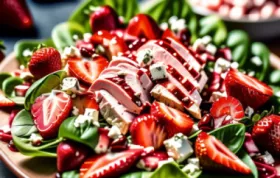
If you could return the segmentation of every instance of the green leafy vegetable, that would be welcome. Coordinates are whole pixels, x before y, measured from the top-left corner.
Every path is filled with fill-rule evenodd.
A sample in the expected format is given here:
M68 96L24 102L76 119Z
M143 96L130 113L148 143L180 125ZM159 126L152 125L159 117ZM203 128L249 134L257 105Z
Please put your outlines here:
M131 172L133 173L129 173L121 176L120 178L149 178L152 173L150 172Z
M117 11L118 15L123 16L126 24L134 15L135 15L139 12L139 8L138 5L137 0L128 0L130 1L124 0L86 0L76 9L70 17L69 20L71 22L75 22L83 26L87 32L91 32L89 21L91 12L97 7L105 5L109 5Z
M213 40L214 43L219 46L226 40L227 36L227 31L226 27L224 23L218 16L214 15L210 16L204 17L199 20L199 36L202 37L208 35L212 36Z
M59 129L59 137L66 138L83 144L88 146L94 150L98 142L99 136L97 127L93 126L93 124L87 121L83 124L78 127L76 127L74 123L75 123L76 117L71 117L65 120L64 120Z
M142 9L144 13L148 14L154 18L158 24L160 24L166 22L168 22L169 18L173 16L177 16L180 19L185 19L186 21L187 26L191 33L191 41L194 42L197 36L197 25L198 27L197 17L192 10L190 6L186 0L157 0L153 2L148 2L144 5Z
M52 31L52 39L55 45L58 50L62 51L65 47L70 46L75 44L73 37L75 35L76 35L80 38L82 37L85 32L85 31L84 27L79 24L75 22L66 22L56 25Z
M31 138L30 137L32 133L37 133L37 131L36 126L35 126L30 113L29 112L25 110L21 110L16 116L12 124L12 128L11 130L13 141L17 149L23 154L28 156L49 157L56 157L56 148L58 144L58 143L62 141L62 139L56 139L44 141L43 142L40 146L33 146L29 138Z
M169 177L176 178L189 178L187 174L185 173L180 169L178 164L174 162L170 162L172 163L167 163L163 165L159 168L154 171L151 175L150 178L165 178Z
M237 153L240 149L242 146L245 139L245 133L246 129L244 125L242 124L231 124L224 126L214 130L208 133L214 136L218 139L230 149L233 153Z
M24 82L21 78L17 77L10 77L6 79L5 79L2 84L2 89L5 94L5 95L10 97L15 96L14 90L15 86L22 84Z
M63 171L62 178L79 178L80 177L79 172L80 171L74 170L70 171L64 172Z
M260 80L264 80L266 76L268 73L270 67L269 64L269 60L270 52L268 48L263 43L255 42L253 42L251 48L251 53L253 57L257 57L261 60L261 64L256 65L254 61L253 63L252 60L248 60L246 67L247 70L250 70L255 72L255 77L259 79Z
M67 74L65 71L61 70L50 74L33 83L31 87L28 90L25 96L25 103L24 105L26 110L30 110L31 105L32 105L37 97L44 93L48 93L52 91L51 90L59 86L62 80Z
M21 40L16 43L14 47L14 52L15 50L16 57L20 64L26 66L30 59L30 56L25 56L27 55L23 52L26 50L29 50L31 53L39 44L43 44L49 47L54 47L53 41L51 39L47 39L45 40Z
M241 30L234 30L230 32L229 33L227 38L226 45L231 49L232 53L232 56L233 60L239 63L239 67L243 67L248 57L248 53L249 49L250 41L249 37L247 33Z
M4 73L0 73L0 89L4 89L2 87L3 82L8 78L12 76L10 73L2 72Z

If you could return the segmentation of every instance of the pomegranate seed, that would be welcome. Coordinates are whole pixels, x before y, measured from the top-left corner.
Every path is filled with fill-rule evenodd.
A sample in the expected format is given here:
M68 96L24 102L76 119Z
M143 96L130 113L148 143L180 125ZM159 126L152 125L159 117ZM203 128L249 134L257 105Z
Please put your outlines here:
M111 151L114 152L118 152L124 150L126 150L128 147L128 142L126 136L122 136L119 138L114 140L111 144Z
M217 58L215 59L222 58L223 58L229 61L233 60L232 59L232 56L230 48L224 47L226 48L220 48L217 52L215 57Z
M269 165L261 163L257 161L254 161L255 164L258 170L259 174L259 178L273 178L277 177L277 170L275 169L276 168Z
M198 123L198 127L200 130L208 132L209 131L213 130L213 119L210 114L205 114L202 118Z
M19 111L20 110L12 110L10 115L9 118L9 125L11 128L12 124L12 123L15 117Z
M8 149L9 147L10 151L17 152L18 152L18 151L14 144L12 140L11 140L8 145Z
M80 50L81 55L88 58L90 57L94 54L94 50L92 49L87 48L85 47L81 47Z

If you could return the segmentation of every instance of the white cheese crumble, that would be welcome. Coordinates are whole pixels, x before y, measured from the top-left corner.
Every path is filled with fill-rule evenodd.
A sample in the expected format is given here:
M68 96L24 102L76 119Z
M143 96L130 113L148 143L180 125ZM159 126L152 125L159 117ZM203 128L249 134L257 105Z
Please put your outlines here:
M150 65L152 63L153 57L153 51L149 49L144 49L146 50L143 50L137 53L137 55L136 59L140 66L143 67L147 65Z
M219 98L223 97L227 97L227 96L226 92L222 92L217 91L213 92L209 100L210 102L214 102L218 100Z
M273 164L275 161L271 154L267 151L266 150L264 155L257 156L259 157L256 158L260 158L267 164Z
M113 125L110 129L109 133L108 134L109 137L113 139L116 139L120 137L121 136L121 132L119 128L118 127Z
M152 171L152 169L151 168L146 166L145 161L142 159L140 159L136 165L137 168L142 169L148 171Z
M237 62L232 62L230 67L234 69L237 69L239 67L239 63Z
M37 146L38 146L42 143L43 139L41 135L34 133L32 133L29 139L30 140L32 145Z
M164 32L167 28L168 30L168 23L165 22L160 24L160 30L161 28Z
M217 47L214 45L210 43L208 45L207 43L205 50L211 54L211 55L215 55L217 51Z
M201 38L203 44L207 45L208 44L212 42L212 37L208 35Z
M166 148L168 155L169 156L173 158L178 162L182 162L192 155L193 154L193 150L191 144L186 136L181 133L177 133L179 134L176 134L171 138L167 140L164 141L164 144Z
M198 38L194 43L193 45L193 49L196 51L203 50L205 49L205 45L202 39Z
M226 71L230 68L231 63L227 60L223 58L218 58L216 62L215 61L214 70L216 73L222 73Z
M184 167L182 169L183 172L187 173L192 174L200 170L199 166L198 166L194 164L188 163L190 164L188 164Z
M178 32L183 30L186 29L187 26L186 23L185 19L179 19L177 20L175 22L171 23L170 22L171 28L172 31L177 31Z
M167 73L166 66L162 63L156 63L152 65L149 68L152 78L152 80L158 80L167 78Z
M254 111L254 109L249 106L247 106L245 110L245 114L249 117L251 117L253 115Z
M84 116L89 117L91 118L93 125L98 126L96 127L100 127L100 125L98 121L99 115L99 111L95 109L87 108L85 110Z
M261 66L262 65L262 61L260 57L256 56L255 56L251 58L251 62L257 66Z
M199 167L200 166L199 163L199 159L197 158L190 158L187 160L189 164L193 164Z
M68 47L64 48L64 50L62 54L62 58L65 59L69 57L81 57L81 55L79 49L73 46Z
M22 54L24 57L28 57L32 56L33 52L29 49L25 49Z
M67 77L62 80L61 90L66 92L68 94L77 93L80 89L80 87L78 79L74 77Z
M74 106L72 112L72 113L74 116L78 116L79 114L79 109L78 108Z
M84 41L86 42L90 42L90 40L92 36L92 34L90 33L84 33L83 36Z

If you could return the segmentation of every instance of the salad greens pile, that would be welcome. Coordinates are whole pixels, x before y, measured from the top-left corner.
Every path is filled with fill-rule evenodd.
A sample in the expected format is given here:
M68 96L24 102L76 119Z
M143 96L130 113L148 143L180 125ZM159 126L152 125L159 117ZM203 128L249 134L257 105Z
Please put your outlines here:
M258 172L254 162L242 146L245 140L245 133L255 123L265 116L275 112L280 112L280 70L272 69L269 62L270 52L264 43L256 42L252 42L246 32L241 30L228 31L224 22L217 15L202 17L194 13L186 0L156 0L151 3L143 5L139 5L137 0L85 0L73 13L67 21L55 26L50 39L38 40L21 40L15 45L14 50L19 64L26 67L30 59L30 54L26 54L27 50L31 52L38 47L38 45L43 44L48 47L54 47L62 52L65 47L75 45L75 39L72 37L82 38L83 34L92 31L88 22L90 14L98 7L104 5L109 5L116 10L121 17L126 25L132 17L139 13L145 13L150 15L159 24L166 23L171 16L176 16L180 19L185 19L188 28L191 34L191 44L197 39L204 36L211 36L215 45L219 47L229 47L232 54L232 59L238 63L239 70L249 73L254 71L254 76L260 80L270 85L274 91L274 96L269 102L276 107L271 111L267 111L269 108L261 113L256 113L252 116L243 118L240 122L245 124L230 124L210 131L209 134L214 136L241 159L252 171L251 175L238 177L251 177L258 178ZM67 72L61 70L50 74L34 82L28 90L25 97L19 97L15 95L14 90L15 86L23 84L23 80L8 73L0 73L0 87L6 96L17 104L17 107L22 110L16 115L12 124L11 132L15 146L22 154L35 157L57 157L56 153L56 149L59 143L66 139L84 145L95 152L99 139L98 127L87 121L81 126L77 128L74 123L77 117L70 117L63 121L59 128L58 137L48 140L44 140L38 147L31 143L30 136L39 134L30 113L31 107L37 97L50 92L54 89L59 88L63 79L67 76ZM163 178L170 177L174 178L219 177L237 177L227 175L211 173L199 170L191 174L182 171L183 165L175 162L168 162L154 171L150 172L134 170L120 177L123 178ZM62 173L62 178L74 178L79 177L79 170L74 170ZM258 57L261 61L261 66L251 60L253 56ZM189 136L189 140L195 141L200 131ZM214 67L207 65L209 71Z

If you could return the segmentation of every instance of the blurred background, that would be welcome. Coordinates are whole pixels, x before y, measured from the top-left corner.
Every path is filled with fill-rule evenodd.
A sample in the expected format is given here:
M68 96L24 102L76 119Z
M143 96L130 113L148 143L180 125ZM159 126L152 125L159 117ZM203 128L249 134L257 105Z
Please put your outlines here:
M66 21L71 13L82 0L4 0L0 0L0 40L3 40L6 47L5 54L7 55L13 51L14 44L21 39L41 39L50 37L53 27L60 22ZM221 16L226 23L228 28L234 29L239 28L246 30L254 40L261 41L268 45L271 51L279 55L280 55L280 0L189 0L192 5L195 12L201 15L217 14ZM11 178L15 177L0 160L0 178ZM0 61L1 59L1 42L0 44ZM8 4L10 8L6 8Z

